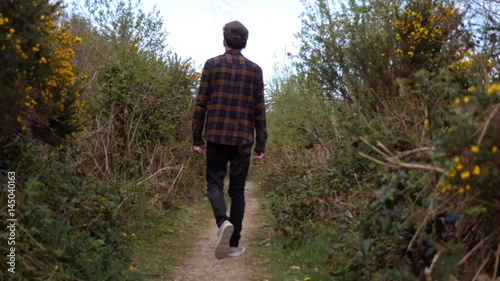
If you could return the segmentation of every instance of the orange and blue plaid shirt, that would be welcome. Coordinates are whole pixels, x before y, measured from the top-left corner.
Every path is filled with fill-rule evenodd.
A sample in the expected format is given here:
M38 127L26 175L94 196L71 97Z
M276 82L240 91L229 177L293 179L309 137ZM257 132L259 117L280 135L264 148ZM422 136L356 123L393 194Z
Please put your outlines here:
M204 145L203 132L206 141L220 144L233 145L242 145L253 144L255 139L255 152L264 152L267 138L263 75L262 70L258 65L247 59L237 50L228 50L222 55L207 60L203 69L194 112L192 124L194 145Z

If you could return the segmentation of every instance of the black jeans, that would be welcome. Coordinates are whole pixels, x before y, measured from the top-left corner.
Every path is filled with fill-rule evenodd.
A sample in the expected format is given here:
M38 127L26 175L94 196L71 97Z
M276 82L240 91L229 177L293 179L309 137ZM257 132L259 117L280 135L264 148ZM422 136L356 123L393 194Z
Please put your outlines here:
M229 220L234 226L234 232L230 240L230 247L237 247L240 240L245 207L245 199L244 190L249 168L251 149L251 145L244 145L242 146L218 144L209 142L207 145L207 152L206 157L207 163L206 168L207 194L213 209L215 219L219 228L225 220ZM228 161L230 165L229 182L229 188L228 193L231 199L230 215L228 218L226 204L224 198L224 180L227 174L227 167Z

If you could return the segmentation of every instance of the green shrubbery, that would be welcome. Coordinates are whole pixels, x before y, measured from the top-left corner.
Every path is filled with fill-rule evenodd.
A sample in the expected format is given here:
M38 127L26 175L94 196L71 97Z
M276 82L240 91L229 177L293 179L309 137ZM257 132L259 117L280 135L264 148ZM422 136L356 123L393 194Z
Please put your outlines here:
M3 122L0 133L5 136L25 131L35 138L54 145L63 143L66 137L79 130L79 125L83 103L80 99L80 79L75 73L70 61L74 56L73 47L81 42L81 38L73 35L69 32L70 26L56 24L60 16L60 1L50 4L43 1L2 1L1 5L0 24L1 33L0 38L0 62L3 66L0 73L2 78L1 112Z
M189 120L193 94L199 76L189 61L165 51L165 34L158 13L146 14L136 8L140 2L118 1L86 1L86 10L75 8L68 18L60 1L3 1L0 7L1 91L0 95L1 137L0 180L6 187L8 172L15 172L16 218L16 275L9 273L5 261L0 266L0 280L137 280L141 278L131 258L135 240L140 239L140 230L151 225L145 220L177 206L180 200L191 199L201 194L198 181L201 177L201 167L190 163ZM2 204L0 217L7 222L8 207ZM2 243L2 256L6 256L8 243ZM2 187L1 199L7 198L8 190ZM2 232L2 242L10 233ZM188 192L179 188L189 186Z
M273 196L272 208L277 220L277 227L299 247L328 229L339 243L333 245L334 257L325 256L325 264L329 266L333 280L392 280L414 280L418 277L430 280L443 280L453 275L460 280L471 280L477 272L493 276L498 259L493 257L498 247L498 190L498 170L499 122L498 55L494 50L496 42L485 40L475 46L471 41L475 34L464 26L465 10L445 1L420 1L367 3L351 1L335 11L323 0L308 8L304 18L297 73L281 80L271 93L270 123L269 172L262 180L264 186ZM493 39L496 28L484 27ZM281 121L277 124L271 121L273 117ZM296 84L297 76L304 80ZM297 110L297 99L302 102Z
M122 236L124 229L118 210L118 206L122 200L119 190L107 184L90 179L85 180L72 170L70 163L58 161L48 161L27 151L18 155L20 161L7 163L16 173L17 190L16 217L18 226L15 244L17 254L16 265L17 276L5 271L5 262L2 267L2 280L46 280L50 278L54 280L138 280L138 275L129 271L128 267L131 263L131 245ZM2 219L6 221L6 209L2 210ZM2 190L2 198L7 198L5 190ZM3 232L3 237L9 233Z

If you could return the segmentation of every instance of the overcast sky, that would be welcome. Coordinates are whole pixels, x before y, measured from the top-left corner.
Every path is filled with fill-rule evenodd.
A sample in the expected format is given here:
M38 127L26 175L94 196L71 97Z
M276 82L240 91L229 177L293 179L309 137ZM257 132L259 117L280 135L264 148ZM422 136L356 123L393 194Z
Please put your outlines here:
M261 66L264 72L265 80L271 79L274 63L279 65L284 62L287 52L295 53L297 44L294 36L300 29L300 21L299 17L303 10L303 6L299 0L154 0L141 0L145 11L151 11L153 6L156 6L164 20L164 26L168 33L167 42L172 51L185 58L191 57L195 61L195 65L201 68L207 59L224 53L222 30L224 24L237 19L249 29L249 37L246 49L243 50L243 55Z

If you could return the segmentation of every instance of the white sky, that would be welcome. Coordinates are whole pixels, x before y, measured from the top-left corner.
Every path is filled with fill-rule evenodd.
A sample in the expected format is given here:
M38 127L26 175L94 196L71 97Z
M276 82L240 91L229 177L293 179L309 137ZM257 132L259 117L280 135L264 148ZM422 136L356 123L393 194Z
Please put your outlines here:
M242 52L245 57L260 65L263 69L265 80L272 78L273 65L282 65L285 61L287 52L296 53L297 45L294 35L300 30L301 23L299 17L304 8L299 0L141 0L145 12L151 11L153 6L156 6L164 20L164 26L169 34L166 42L172 51L184 58L192 58L200 71L207 59L224 53L222 29L225 23L235 20L239 21L249 29L249 37L246 48Z

